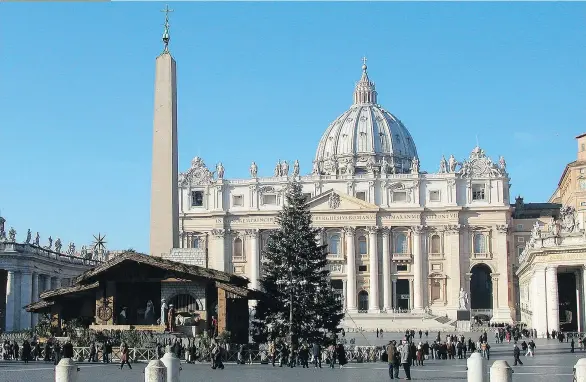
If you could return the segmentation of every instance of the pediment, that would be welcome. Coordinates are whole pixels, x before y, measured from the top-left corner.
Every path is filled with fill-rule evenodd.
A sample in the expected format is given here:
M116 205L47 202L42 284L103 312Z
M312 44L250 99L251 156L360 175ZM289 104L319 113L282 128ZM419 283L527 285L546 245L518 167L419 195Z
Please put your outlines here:
M330 190L314 197L307 202L309 206L310 211L378 211L379 207L370 203L338 191Z

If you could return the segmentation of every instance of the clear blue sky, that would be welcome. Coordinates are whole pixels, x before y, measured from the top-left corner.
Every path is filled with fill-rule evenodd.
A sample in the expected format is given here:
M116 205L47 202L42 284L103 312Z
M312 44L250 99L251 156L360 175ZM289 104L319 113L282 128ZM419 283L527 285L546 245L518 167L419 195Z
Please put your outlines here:
M350 106L354 84L360 77L361 56L367 55L371 79L376 81L380 103L405 123L415 140L424 170L436 172L441 155L455 154L460 161L468 156L477 139L493 160L504 154L513 183L512 195L522 194L527 201L546 201L555 188L565 164L575 159L575 136L586 129L586 3L222 3L173 2L171 50L178 63L179 138L180 170L185 172L193 156L200 155L210 167L222 160L228 178L247 177L249 163L255 159L262 175L270 175L277 159L300 160L303 172L309 172L319 138L330 122ZM49 235L79 245L91 242L93 234L106 233L109 248L148 250L154 59L160 53L164 3L4 3L0 5L0 164L0 211L23 240L27 227L40 232L43 243Z

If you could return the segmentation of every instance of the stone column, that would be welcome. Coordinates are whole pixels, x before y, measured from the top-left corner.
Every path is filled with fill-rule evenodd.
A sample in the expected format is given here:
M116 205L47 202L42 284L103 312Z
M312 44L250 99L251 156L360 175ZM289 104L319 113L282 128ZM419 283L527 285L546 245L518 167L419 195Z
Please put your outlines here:
M226 245L226 238L228 235L228 231L224 229L215 229L211 231L211 233L215 240L215 255L212 263L214 269L226 272L232 273L234 269L229 269L230 261L227 256Z
M342 296L342 300L343 310L347 309L347 280L342 280L343 286Z
M559 331L559 300L558 291L557 268L556 266L548 266L546 270L546 282L547 304L547 328L550 333L553 330Z
M415 280L411 279L409 281L410 288L409 301L409 309L412 310L414 309L414 281Z
M413 309L415 313L423 313L423 285L424 287L423 278L423 256L421 246L421 234L423 231L423 226L412 226L413 238L413 274L414 278L413 285Z
M44 288L43 292L50 290L51 290L51 279L50 275L44 275Z
M7 274L6 300L5 315L5 323L6 333L17 329L15 326L15 271L8 271Z
M378 248L377 244L379 227L368 227L369 240L368 247L370 276L369 310L370 313L380 313L379 300L379 295L378 288L379 284L378 269Z
M577 315L576 320L577 318L577 324L578 332L582 332L582 312L581 291L581 279L580 281L581 276L579 271L575 271L574 273L575 277L576 293L576 299Z
M258 290L260 287L259 281L260 275L260 266L259 243L258 245L259 237L259 232L257 229L247 230L247 235L250 240L250 271L251 283L250 288Z
M584 316L582 318L584 322L582 326L584 331L585 328L586 330L586 266L584 266L581 271L582 284L581 287L582 288L581 292L581 302L583 309Z
M397 281L398 280L394 279L392 281L392 302L393 306L391 306L395 309L397 309L397 286L396 288Z
M357 312L356 297L356 275L355 252L355 245L354 241L355 235L355 227L345 227L346 250L347 264L346 270L347 280L347 294L346 299L347 307L348 311L353 312Z
M31 314L24 309L24 306L31 304L33 284L32 280L33 276L31 272L27 272L23 271L21 274L21 286L20 305L19 309L20 313L20 329L27 329L32 327Z
M546 298L546 276L545 267L542 266L538 266L533 273L530 284L532 320L531 326L536 329L539 337L545 338L547 329L547 313L545 296Z
M389 238L389 230L386 226L382 230L382 242L383 250L382 249L383 263L383 310L390 311L391 309L390 273L390 261Z
M492 320L497 322L501 322L498 315L499 313L498 307L499 305L499 291L500 287L499 282L499 278L500 274L498 273L492 273L490 276L492 281L493 295L492 308L493 306L493 316Z
M32 274L32 301L30 302L35 302L39 300L39 274L35 272L35 273ZM36 326L38 322L38 314L34 313L32 315L32 327Z

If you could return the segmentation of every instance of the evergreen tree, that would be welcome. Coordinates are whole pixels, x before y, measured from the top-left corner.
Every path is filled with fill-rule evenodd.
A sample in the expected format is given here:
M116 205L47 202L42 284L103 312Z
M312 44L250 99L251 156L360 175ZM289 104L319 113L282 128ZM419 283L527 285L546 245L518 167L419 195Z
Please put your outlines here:
M341 302L334 296L330 281L325 246L319 245L317 241L318 230L311 227L311 215L299 182L291 182L286 193L286 203L276 220L281 227L271 233L263 252L264 256L262 265L263 277L260 282L269 299L258 302L253 323L254 329L254 338L256 342L264 342L268 339L287 338L291 329L295 341L324 342L328 333L334 333L343 317ZM293 323L290 327L290 313L291 303L293 307Z

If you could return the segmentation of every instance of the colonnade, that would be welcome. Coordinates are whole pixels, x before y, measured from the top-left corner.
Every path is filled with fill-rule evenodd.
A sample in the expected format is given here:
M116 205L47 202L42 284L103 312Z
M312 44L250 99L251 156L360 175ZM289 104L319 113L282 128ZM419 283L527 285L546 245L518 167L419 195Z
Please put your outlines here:
M382 310L390 311L393 307L397 307L396 280L391 278L390 230L388 227L367 227L368 237L369 271L369 300L368 309L370 313L377 313L381 312L379 289L379 277L378 236L382 234L382 252L383 296ZM424 309L423 297L424 275L424 257L421 244L423 226L413 226L412 231L412 267L413 281L410 286L411 301L412 303L410 307L414 313L422 313ZM346 286L345 294L347 310L352 313L358 311L357 297L356 262L356 248L355 243L356 227L345 227L346 255Z
M532 327L538 331L538 335L544 337L553 330L560 331L559 291L558 276L559 266L555 264L540 264L535 267L529 286L531 306ZM586 309L586 267L581 264L576 266L566 265L564 267L566 272L574 273L576 284L576 307L577 317L575 318L577 325L577 330L581 332L585 331L584 315Z
M38 315L27 312L23 307L38 300L38 296L45 291L55 289L61 286L62 279L50 275L24 270L17 271L13 270L8 270L6 280L5 329L5 331L9 331L20 330L34 327L38 322Z

